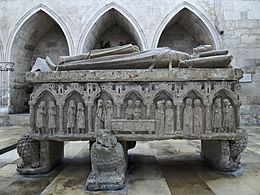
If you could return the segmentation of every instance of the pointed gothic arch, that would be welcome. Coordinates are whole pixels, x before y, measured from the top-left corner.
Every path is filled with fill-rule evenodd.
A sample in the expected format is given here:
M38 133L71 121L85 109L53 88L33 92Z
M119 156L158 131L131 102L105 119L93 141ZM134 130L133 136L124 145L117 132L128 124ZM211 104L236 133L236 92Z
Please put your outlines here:
M157 30L153 40L152 47L164 46L168 46L174 49L189 52L192 48L202 44L211 44L216 49L221 49L221 44L219 34L214 26L209 20L199 9L187 2L183 2L172 10L164 19Z
M28 111L28 102L31 89L25 82L25 73L31 70L32 66L37 58L38 57L44 58L48 55L57 63L60 55L69 55L73 47L72 39L66 26L62 20L51 10L47 6L40 4L29 11L19 20L13 29L7 43L6 58L9 61L14 62L13 82L14 90L12 90L11 99L11 112L15 113Z
M89 51L92 49L98 48L97 45L100 41L104 41L105 44L108 41L112 42L112 46L119 45L119 42L127 43L129 42L138 45L141 50L147 49L147 42L143 32L141 28L137 22L127 10L117 4L113 2L108 4L96 13L85 28L79 42L78 53L81 53ZM106 40L106 37L112 37L113 40ZM101 40L103 36L103 40Z

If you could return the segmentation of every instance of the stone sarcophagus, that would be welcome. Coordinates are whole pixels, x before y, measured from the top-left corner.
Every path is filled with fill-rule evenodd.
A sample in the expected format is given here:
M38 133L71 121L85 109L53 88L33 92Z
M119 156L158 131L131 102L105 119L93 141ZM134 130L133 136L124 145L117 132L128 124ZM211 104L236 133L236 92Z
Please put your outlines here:
M54 140L58 141L75 140L94 140L96 130L105 128L113 131L119 140L126 141L177 139L227 140L236 140L239 132L239 109L241 104L238 91L240 87L237 81L243 75L239 69L179 69L150 71L146 70L108 71L68 71L43 73L39 72L27 74L27 80L35 86L29 102L30 106L32 137L41 140Z
M27 73L27 81L34 86L29 103L30 107L31 131L20 147L21 155L26 148L35 148L40 151L35 161L24 163L17 167L19 172L26 174L32 174L48 172L62 156L63 149L61 145L64 141L75 140L85 140L96 141L91 148L92 172L87 181L87 189L92 190L120 189L124 186L127 156L126 151L137 141L175 139L197 139L202 140L202 154L216 169L224 171L233 171L239 168L240 154L247 145L247 133L239 127L240 109L241 103L239 93L240 86L238 81L242 76L242 70L227 67L231 60L226 51L207 51L212 47L207 46L193 50L195 54L191 56L171 50L159 49L154 52L137 52L135 47L131 47L133 53L127 54L121 54L128 47L109 50L119 52L120 56L99 57L91 59L92 55L103 55L107 50L90 53L83 59L76 57L62 58L63 62L59 65L54 65L46 59L45 70L52 66L52 71L37 71L41 64L40 60L34 67L35 72ZM150 62L156 56L160 59L159 63L161 67L156 69L155 64ZM110 67L100 69L103 62ZM210 67L218 66L215 68L204 68L207 61ZM133 64L134 69L128 68ZM150 68L145 69L148 63ZM31 152L35 155L35 149Z

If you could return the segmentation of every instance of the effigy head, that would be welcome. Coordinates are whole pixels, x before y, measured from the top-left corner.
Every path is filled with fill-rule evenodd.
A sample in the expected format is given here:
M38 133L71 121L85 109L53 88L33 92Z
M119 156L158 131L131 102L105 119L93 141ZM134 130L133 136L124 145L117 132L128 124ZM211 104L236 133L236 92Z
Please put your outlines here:
M117 140L115 136L112 132L111 130L105 129L99 129L98 131L97 129L96 136L96 143L102 145L103 147L110 148L114 148L116 146L117 142Z

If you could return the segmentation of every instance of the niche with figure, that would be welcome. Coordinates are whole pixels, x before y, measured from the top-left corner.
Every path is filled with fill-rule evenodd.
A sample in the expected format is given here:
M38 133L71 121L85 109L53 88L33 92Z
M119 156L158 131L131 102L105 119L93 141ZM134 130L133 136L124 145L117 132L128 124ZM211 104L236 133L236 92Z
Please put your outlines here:
M94 103L95 101L93 111L94 114L92 119L94 120L94 130L106 128L111 130L112 128L111 120L114 118L115 118L115 107L114 102L111 95L107 92L105 91L103 91L95 98Z
M231 133L236 129L236 125L235 120L236 122L235 113L235 109L236 109L232 100L225 90L220 90L222 91L217 92L214 97L211 112L212 110L212 121L211 121L213 133Z
M182 119L182 121L183 133L191 135L192 134L196 135L200 135L204 133L205 125L205 111L202 98L200 96L198 93L192 90L187 94L183 100Z
M135 91L132 91L126 95L124 99L124 102L122 108L122 118L129 120L138 120L145 119L147 118L146 113L146 108L142 97L139 93Z
M152 118L155 118L156 124L156 130L164 132L164 134L174 134L174 132L176 128L176 109L173 103L173 101L170 95L167 91L159 91L161 92L157 93L153 101L153 103L152 110L153 110L152 114Z
M64 119L63 123L64 127L64 134L82 134L86 133L87 122L86 118L87 114L87 110L85 107L85 105L82 97L80 93L76 91L74 91L70 93L66 99L64 107L64 115L63 119Z
M35 133L42 134L47 134L54 135L57 133L59 116L58 118L58 109L56 103L55 96L54 98L53 94L48 91L44 91L38 98L36 103L35 106Z

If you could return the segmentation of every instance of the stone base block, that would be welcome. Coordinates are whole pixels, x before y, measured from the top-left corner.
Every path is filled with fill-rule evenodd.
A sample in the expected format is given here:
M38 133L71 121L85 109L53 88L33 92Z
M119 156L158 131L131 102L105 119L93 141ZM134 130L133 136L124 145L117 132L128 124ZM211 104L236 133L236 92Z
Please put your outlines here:
M28 134L22 137L22 139L18 141L17 148L18 153L22 159L22 163L17 165L17 171L22 174L28 174L32 175L37 174L42 174L47 173L63 158L64 154L64 144L63 142L53 141L39 141L31 139L29 134Z
M239 154L246 148L247 144L248 138L247 134L245 130L241 130L241 132L239 132L240 138L237 140L233 140L231 141L227 140L223 141L213 140L203 140L201 141L202 155L215 169L222 171L228 172L235 171L239 168L241 155Z
M90 174L87 179L86 186L87 191L95 191L102 190L100 191L120 190L125 187L125 175L127 167L127 142L117 142L117 140L110 130L105 129L97 130L96 141L91 147L91 164L92 170Z

